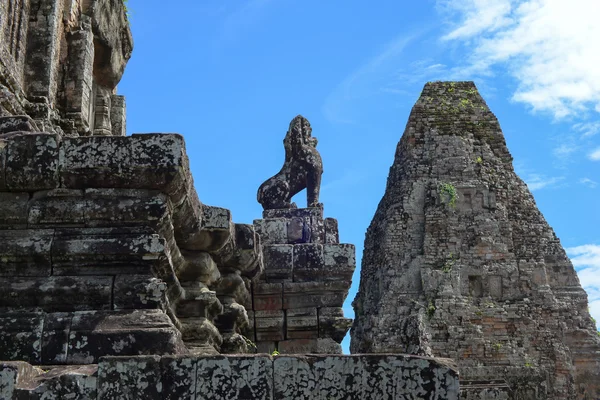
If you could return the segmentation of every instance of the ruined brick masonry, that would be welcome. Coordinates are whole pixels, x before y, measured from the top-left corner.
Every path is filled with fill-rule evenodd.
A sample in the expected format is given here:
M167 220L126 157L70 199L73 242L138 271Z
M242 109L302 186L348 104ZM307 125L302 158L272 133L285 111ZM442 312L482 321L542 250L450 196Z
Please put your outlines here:
M427 84L411 113L391 167L386 189L366 236L359 291L354 302L356 317L352 330L351 350L358 353L393 352L452 358L457 361L461 375L461 390L465 399L495 398L542 399L600 399L600 340L588 311L587 297L558 239L537 208L533 198L523 181L516 176L499 124L472 82L436 82Z

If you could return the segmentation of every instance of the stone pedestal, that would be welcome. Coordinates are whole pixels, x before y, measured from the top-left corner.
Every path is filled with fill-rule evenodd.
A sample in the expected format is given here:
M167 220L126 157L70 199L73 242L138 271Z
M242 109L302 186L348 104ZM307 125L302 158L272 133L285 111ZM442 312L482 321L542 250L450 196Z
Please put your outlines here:
M254 318L254 332L258 350L263 352L300 353L342 353L340 344L351 324L351 320L343 316L342 306L350 288L352 275L355 268L355 246L348 244L340 244L336 219L323 218L323 208L306 208L302 209L273 209L263 211L263 219L254 220L255 231L261 236L264 267L260 280L252 285Z

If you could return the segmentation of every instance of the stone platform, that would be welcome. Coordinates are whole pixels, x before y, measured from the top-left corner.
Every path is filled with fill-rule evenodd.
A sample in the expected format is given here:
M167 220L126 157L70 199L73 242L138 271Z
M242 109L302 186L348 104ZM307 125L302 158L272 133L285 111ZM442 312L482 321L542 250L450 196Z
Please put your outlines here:
M323 355L283 356L273 357L266 355L192 357L176 356L103 357L97 365L60 367L43 370L23 362L6 362L0 364L0 399L12 400L68 399L73 400L102 399L151 399L178 400L182 399L239 400L335 400L348 399L407 400L414 399L451 400L458 399L459 388L458 373L449 360L400 355L379 354L342 356Z

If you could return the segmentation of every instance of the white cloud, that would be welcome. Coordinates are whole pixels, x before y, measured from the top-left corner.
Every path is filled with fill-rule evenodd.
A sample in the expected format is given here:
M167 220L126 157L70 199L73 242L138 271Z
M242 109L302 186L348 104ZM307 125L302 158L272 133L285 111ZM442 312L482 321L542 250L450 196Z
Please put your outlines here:
M579 246L565 249L570 256L573 264L578 271L578 275L582 285L588 294L589 306L591 315L596 319L598 329L600 329L600 245L590 244Z
M588 157L593 161L600 161L600 148L598 148L596 149L590 153Z
M579 147L571 143L564 143L553 149L553 154L557 157L564 160L564 159L568 159L578 148Z
M597 134L600 133L600 121L596 122L580 123L574 125L573 128L576 131L581 133L583 138L592 136Z
M587 186L591 188L595 188L597 186L597 182L592 180L592 179L585 177L587 178L582 178L579 180L579 184L580 183Z
M541 190L539 189L554 187L560 182L564 180L564 177L547 177L543 175L535 174L530 174L524 179L529 189L532 191Z
M438 4L452 17L459 16L459 23L442 39L463 41L471 51L469 69L471 73L488 73L495 64L505 64L519 85L512 99L530 105L534 111L550 112L557 118L585 114L591 110L600 111L600 55L597 49L597 40L600 36L600 26L598 19L600 12L600 2L596 0L438 0Z

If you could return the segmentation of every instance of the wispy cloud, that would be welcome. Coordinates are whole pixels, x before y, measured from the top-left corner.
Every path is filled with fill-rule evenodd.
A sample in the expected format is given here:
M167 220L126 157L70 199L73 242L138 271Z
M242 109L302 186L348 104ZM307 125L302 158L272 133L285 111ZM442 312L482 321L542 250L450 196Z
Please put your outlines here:
M588 294L590 312L597 322L597 328L600 329L600 245L592 244L588 244L580 246L568 248L566 250L578 272L578 275L582 285Z
M597 182L589 178L585 177L586 178L581 178L579 181L579 183L589 187L593 189L594 188L596 188L598 184Z
M540 189L556 187L566 178L562 177L548 177L543 175L537 174L528 174L524 179L529 189L532 191L540 190Z
M554 156L562 160L566 160L570 158L572 154L578 150L578 146L572 143L563 143L553 149L553 152Z
M600 133L600 121L595 122L580 123L573 125L573 129L581 134L583 138L590 137Z
M584 115L592 111L600 112L600 56L595 38L600 37L600 25L597 21L600 10L600 2L595 0L495 0L438 0L438 4L450 19L459 19L443 40L458 40L465 44L470 52L469 63L470 72L488 73L497 63L507 65L510 73L520 83L512 99L530 105L534 111L550 112L555 118Z
M588 156L590 160L595 161L600 161L600 148L598 148L594 150Z
M401 35L390 42L384 47L382 51L375 55L349 75L330 93L326 99L322 109L324 114L329 120L341 123L354 123L347 108L348 104L374 91L379 91L386 79L390 76L392 67L397 64L396 62L405 49L419 34L413 34Z

